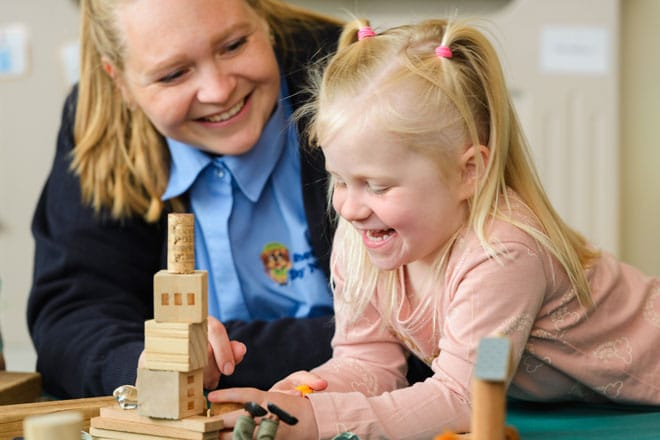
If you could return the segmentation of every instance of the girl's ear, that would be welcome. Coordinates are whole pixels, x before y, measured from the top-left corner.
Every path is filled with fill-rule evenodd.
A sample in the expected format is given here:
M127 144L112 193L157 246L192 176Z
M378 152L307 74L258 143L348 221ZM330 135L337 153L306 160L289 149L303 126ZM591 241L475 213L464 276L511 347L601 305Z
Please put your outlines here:
M134 110L136 106L127 87L123 76L121 71L114 65L110 59L106 57L102 57L102 67L105 72L112 80L115 86L120 92L124 101L130 110Z
M459 161L460 169L460 194L462 199L466 200L472 197L480 180L483 176L488 163L490 152L488 148L482 145L472 145L465 150L461 156Z

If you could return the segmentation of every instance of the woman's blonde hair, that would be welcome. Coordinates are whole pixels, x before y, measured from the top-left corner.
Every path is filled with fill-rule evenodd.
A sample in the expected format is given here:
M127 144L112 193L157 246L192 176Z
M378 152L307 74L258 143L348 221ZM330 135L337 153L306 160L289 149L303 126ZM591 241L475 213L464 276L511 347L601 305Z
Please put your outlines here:
M529 155L525 139L508 94L502 70L494 48L482 32L460 21L430 20L414 25L396 27L369 38L358 40L358 30L370 23L356 19L344 28L337 54L330 60L317 84L315 100L302 111L311 114L311 138L320 146L348 124L359 127L369 124L397 137L413 148L431 155L440 165L441 175L446 176L455 162L456 149L468 145L484 145L489 151L488 160L478 164L479 182L469 202L470 210L466 226L475 232L485 250L494 257L498 254L486 235L490 218L497 217L516 225L537 240L556 258L566 271L581 304L586 307L591 305L590 287L584 269L598 255L581 235L566 225L551 205L541 185ZM361 238L348 223L340 219L337 234L344 244L342 254L338 256L350 270L343 274L344 294L347 306L356 319L372 297L376 286L382 282L390 295L386 312L394 312L398 304L400 280L397 271L381 272L371 264ZM508 187L516 192L528 207L538 223L538 228L518 222L508 215ZM449 243L437 263L439 275L453 243ZM435 48L445 45L451 52L451 57L436 56Z
M75 147L73 153L72 169L79 175L83 200L93 206L96 211L108 210L113 217L118 219L139 215L151 223L159 219L164 207L160 199L168 182L170 161L169 152L164 139L140 109L131 109L127 104L109 76L102 68L102 57L108 58L119 71L123 69L124 42L116 20L116 9L124 0L81 0L81 69L74 131ZM295 43L291 36L294 32L306 29L311 31L321 23L340 25L338 20L275 0L243 0L268 22L275 39L279 54L285 57L295 50ZM172 208L179 211L183 207L181 201L174 201Z

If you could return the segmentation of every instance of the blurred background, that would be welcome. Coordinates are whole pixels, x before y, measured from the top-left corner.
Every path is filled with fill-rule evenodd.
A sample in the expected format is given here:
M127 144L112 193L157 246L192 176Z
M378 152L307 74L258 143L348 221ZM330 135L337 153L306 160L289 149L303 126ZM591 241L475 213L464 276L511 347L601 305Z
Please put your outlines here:
M473 16L486 19L485 26L499 51L519 115L528 136L540 176L555 206L568 222L602 248L653 275L660 275L660 149L657 142L660 108L660 1L651 0L297 0L291 2L347 19L353 16L369 17L375 30L428 17ZM51 164L63 100L77 77L78 9L75 0L0 0L0 323L7 369L15 371L34 371L36 358L27 330L25 312L32 273L33 242L29 231L32 213Z

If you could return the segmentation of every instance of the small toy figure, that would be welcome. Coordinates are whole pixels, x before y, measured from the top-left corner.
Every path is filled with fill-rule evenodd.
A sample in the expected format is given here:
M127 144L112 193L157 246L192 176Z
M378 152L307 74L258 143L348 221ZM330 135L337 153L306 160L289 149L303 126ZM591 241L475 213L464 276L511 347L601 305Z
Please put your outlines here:
M259 428L256 435L256 440L274 440L276 435L280 420L289 425L294 425L298 422L297 418L289 414L285 411L272 403L267 403L268 411L255 402L246 402L244 408L250 415L243 415L239 416L232 432L232 440L252 440L256 424L255 418L259 417L263 417L259 424Z
M264 416L268 413L266 410L255 402L246 402L244 408L250 415L240 415L236 422L232 434L232 440L251 440L256 425L255 418Z

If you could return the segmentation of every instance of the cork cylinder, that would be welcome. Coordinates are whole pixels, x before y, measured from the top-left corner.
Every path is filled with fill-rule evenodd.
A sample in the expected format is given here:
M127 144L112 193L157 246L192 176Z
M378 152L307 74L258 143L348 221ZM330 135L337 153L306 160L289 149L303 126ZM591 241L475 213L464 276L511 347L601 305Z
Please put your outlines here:
M168 215L168 252L167 271L171 273L186 274L193 273L195 264L194 255L194 215L183 213L172 213Z

